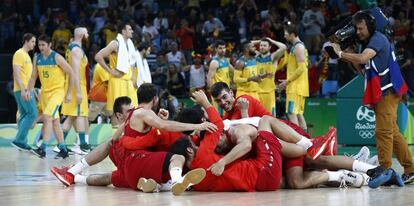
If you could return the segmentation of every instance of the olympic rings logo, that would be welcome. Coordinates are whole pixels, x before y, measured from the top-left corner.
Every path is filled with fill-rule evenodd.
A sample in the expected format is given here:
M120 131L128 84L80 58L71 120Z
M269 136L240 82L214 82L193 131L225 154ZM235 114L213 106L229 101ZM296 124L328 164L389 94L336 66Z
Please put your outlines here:
M375 131L371 130L362 130L360 131L359 132L359 136L363 138L364 139L370 139L375 135Z

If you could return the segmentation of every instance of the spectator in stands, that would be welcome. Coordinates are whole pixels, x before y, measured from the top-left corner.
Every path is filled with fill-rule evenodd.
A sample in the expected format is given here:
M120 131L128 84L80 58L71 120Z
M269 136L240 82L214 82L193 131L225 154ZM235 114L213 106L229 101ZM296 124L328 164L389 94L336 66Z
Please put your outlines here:
M262 26L262 21L260 17L260 13L256 14L254 19L250 22L249 29L249 34L251 38L249 39L260 39L260 36L261 38L263 33Z
M167 60L168 64L174 64L178 71L180 72L183 67L186 66L186 61L184 56L182 52L178 50L178 45L176 42L172 42L170 45L170 52L167 53Z
M200 90L204 90L206 85L206 68L204 64L202 62L202 55L200 54L194 54L193 56L194 64L189 66L190 80L190 93L192 93L194 91Z
M96 43L97 42L98 42L99 37L99 33L106 23L108 19L107 13L105 9L100 9L102 10L96 9L91 15L89 19L94 24L94 28L92 32L92 42Z
M152 68L150 65L151 74L152 78L152 82L156 87L159 94L160 90L167 87L167 79L168 67L165 56L163 53L159 53L157 57L156 63Z
M0 9L0 36L1 34L0 42L0 46L2 50L4 48L6 43L12 41L8 41L14 38L15 32L15 25L18 15L16 7L13 2L12 0L6 0L2 2ZM13 45L8 45L7 48L13 48Z
M414 71L413 56L410 50L406 49L406 46L402 43L401 42L396 44L396 57L401 70L403 76L406 82L409 89L408 92L410 96L414 96Z
M195 32L195 30L193 26L189 26L187 19L186 20L185 18L181 20L181 25L179 29L177 29L176 34L177 37L179 41L181 50L183 53L188 64L191 64L192 62L191 53L193 50L193 36Z
M61 21L59 24L59 27L53 32L52 39L52 45L58 50L59 47L63 46L63 48L65 51L69 43L70 39L72 35L71 31L67 28L66 23L65 21ZM60 53L61 53L60 51L56 51Z
M320 77L318 82L322 83L322 95L325 97L330 97L335 94L338 88L338 61L339 60L328 57L328 74L325 81L322 82ZM322 55L324 58L327 54L327 52L323 49L327 46L329 46L332 44L328 41L323 44Z
M223 24L219 18L214 17L212 13L209 13L207 19L208 20L204 22L203 29L202 31L204 36L208 36L213 32L224 32L225 28Z
M116 38L117 33L116 31L115 20L111 19L110 19L104 27L103 27L101 31L102 33L102 38L105 44L105 46L109 44L110 42Z
M162 37L162 35L166 33L169 27L169 23L167 18L164 17L164 12L160 11L158 14L158 16L153 20L153 24L157 30L158 30L161 35L161 39Z
M319 54L320 52L322 40L322 34L321 30L325 25L325 20L319 8L319 3L316 1L312 1L310 4L310 9L306 10L304 14L302 19L302 23L304 27L304 42L306 46L311 54Z
M162 90L159 96L160 97L159 104L160 108L163 108L168 110L169 112L169 118L167 118L171 120L175 119L176 113L177 115L181 108L181 107L176 97L170 94L168 90Z
M238 32L238 33L240 37L240 41L237 43L243 43L247 41L247 22L246 20L244 11L240 10L238 10L237 13L237 18L239 27Z
M158 47L160 47L160 44L159 33L155 26L152 24L152 20L151 19L147 19L144 21L144 25L142 29L142 33L146 33L150 34L150 36L152 43L156 45Z
M162 40L161 47L161 51L164 52L170 51L170 47L173 43L177 43L177 38L176 40L175 32L171 30L168 30L166 36L166 38Z
M238 8L239 10L243 10L245 14L247 22L250 23L254 21L255 21L257 12L257 8L256 4L254 0L242 0L242 1Z
M175 64L169 64L169 69L168 73L167 78L168 89L171 94L178 97L185 97L186 95L186 91L185 82L183 77L178 70Z

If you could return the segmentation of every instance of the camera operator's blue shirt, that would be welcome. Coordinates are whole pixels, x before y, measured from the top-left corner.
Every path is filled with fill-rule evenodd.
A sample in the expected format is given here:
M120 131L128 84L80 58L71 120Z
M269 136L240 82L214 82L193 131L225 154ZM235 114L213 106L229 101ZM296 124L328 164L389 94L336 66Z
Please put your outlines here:
M377 53L376 54L372 59L378 72L378 73L382 73L388 68L389 58L391 57L390 50L390 43L386 36L381 33L377 31L375 31L375 32L370 39L368 44L366 48L374 49L373 50ZM387 74L381 77L381 85L386 85L390 83L390 76L388 72Z

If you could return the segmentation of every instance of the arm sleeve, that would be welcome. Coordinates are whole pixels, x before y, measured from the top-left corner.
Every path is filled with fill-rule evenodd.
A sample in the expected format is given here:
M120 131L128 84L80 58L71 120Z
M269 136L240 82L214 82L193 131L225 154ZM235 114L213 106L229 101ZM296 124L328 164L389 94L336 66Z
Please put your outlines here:
M374 34L369 41L369 42L367 46L367 48L371 48L372 49L377 53L378 53L383 49L384 49L385 46L389 44L384 44L384 39L380 38L382 36L375 34Z
M13 57L12 64L14 65L18 65L22 67L23 67L24 63L24 59L20 52L18 52L14 54Z
M302 63L298 63L298 68L297 68L289 79L286 80L289 82L291 82L297 79L303 72L307 72L307 70L305 62L300 62Z

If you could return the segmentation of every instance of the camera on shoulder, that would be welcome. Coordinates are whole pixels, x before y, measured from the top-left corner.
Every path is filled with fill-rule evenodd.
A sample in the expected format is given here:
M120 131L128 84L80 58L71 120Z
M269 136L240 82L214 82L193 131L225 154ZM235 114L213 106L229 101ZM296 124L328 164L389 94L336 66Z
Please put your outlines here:
M361 17L365 20L370 35L372 36L376 30L385 34L389 39L392 34L392 30L388 19L383 13L380 8L376 7L368 10L363 10L358 12L353 15L348 17L342 21L329 31L325 35L331 42L340 44L342 50L350 46L355 45L362 42L359 41L356 31L355 19ZM334 51L332 47L328 46L325 49L331 58L338 58Z

